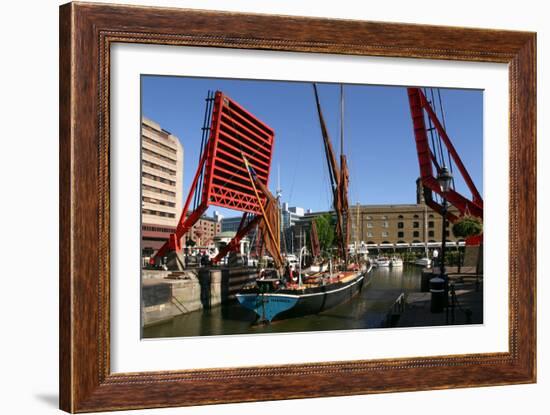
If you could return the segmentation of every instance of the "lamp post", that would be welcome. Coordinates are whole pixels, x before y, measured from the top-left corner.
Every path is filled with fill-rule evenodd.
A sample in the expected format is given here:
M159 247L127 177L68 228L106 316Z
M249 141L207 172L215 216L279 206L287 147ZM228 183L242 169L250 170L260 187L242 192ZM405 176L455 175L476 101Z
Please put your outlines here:
M446 194L450 187L452 180L452 176L446 167L442 167L439 172L437 179L443 194L443 209L442 240L440 262L440 270L439 275L433 276L430 280L431 304L431 311L435 313L442 312L444 307L448 310L448 281L445 269L445 256L446 234L447 199L446 198Z
M450 188L452 181L452 176L447 168L444 165L440 170L437 179L441 189L443 196L443 210L442 233L441 258L440 267L440 278L444 280L445 292L445 306L447 306L448 300L448 278L446 274L445 265L445 258L447 230L447 211L448 207L447 198L447 193Z

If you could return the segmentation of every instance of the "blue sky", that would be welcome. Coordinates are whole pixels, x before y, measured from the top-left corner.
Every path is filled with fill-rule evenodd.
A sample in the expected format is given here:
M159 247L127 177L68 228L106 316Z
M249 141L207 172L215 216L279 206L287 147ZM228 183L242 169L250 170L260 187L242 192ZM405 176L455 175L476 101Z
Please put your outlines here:
M280 177L283 200L292 205L315 210L329 210L331 201L328 175L312 84L300 82L237 80L206 78L170 77L143 75L142 80L142 114L158 123L165 129L178 136L184 148L184 200L187 195L198 164L205 98L208 90L221 90L273 128L275 132L275 143L270 188L274 194L277 186L277 166L280 166ZM419 172L406 87L359 85L345 85L345 150L350 168L350 204L416 203L415 182ZM482 175L483 145L483 94L481 90L441 89L447 131L479 191L483 191ZM340 113L339 84L318 84L322 108L335 150L339 151ZM471 197L461 180L456 180L457 190ZM235 216L240 213L214 207L208 211L219 210L227 216Z

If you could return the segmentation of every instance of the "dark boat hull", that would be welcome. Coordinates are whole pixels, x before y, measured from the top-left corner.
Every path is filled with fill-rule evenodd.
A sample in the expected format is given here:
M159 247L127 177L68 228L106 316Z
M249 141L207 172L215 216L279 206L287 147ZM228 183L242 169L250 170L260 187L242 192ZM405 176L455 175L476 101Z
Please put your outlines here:
M339 282L302 290L286 289L271 293L261 293L237 294L237 297L242 306L253 310L258 314L260 321L272 322L270 321L299 317L312 314L316 314L346 302L350 300L362 291L363 287L368 283L367 279L369 270L346 282Z

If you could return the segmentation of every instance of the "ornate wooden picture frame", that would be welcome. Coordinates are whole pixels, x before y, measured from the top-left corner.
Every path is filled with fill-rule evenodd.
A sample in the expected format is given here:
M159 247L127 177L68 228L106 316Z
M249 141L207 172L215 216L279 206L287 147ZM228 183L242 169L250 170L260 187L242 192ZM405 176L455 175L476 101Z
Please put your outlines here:
M526 383L536 381L536 34L523 32L262 15L176 9L71 3L60 7L60 408L69 412L83 412L328 396ZM116 43L178 45L261 50L505 63L509 65L509 138L510 188L509 253L511 258L509 270L509 352L413 358L313 363L255 367L135 373L110 373L110 261L109 96L110 46Z

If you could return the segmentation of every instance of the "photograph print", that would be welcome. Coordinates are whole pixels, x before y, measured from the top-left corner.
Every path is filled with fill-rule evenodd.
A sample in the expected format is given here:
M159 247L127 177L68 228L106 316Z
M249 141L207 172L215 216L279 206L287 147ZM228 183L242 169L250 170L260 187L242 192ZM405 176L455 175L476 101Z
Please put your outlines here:
M483 90L422 86L396 86L141 75L141 338L159 338L398 328L483 324Z

